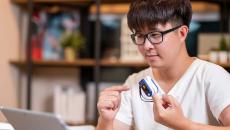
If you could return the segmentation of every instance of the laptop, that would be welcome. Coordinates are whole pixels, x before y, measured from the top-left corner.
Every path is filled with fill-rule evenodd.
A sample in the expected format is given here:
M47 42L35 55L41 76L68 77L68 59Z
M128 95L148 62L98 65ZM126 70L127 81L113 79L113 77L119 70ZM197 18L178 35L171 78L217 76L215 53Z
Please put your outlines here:
M66 125L64 121L60 119L60 117L50 113L38 112L21 109L15 108L11 108L1 107L0 109L3 114L11 125L13 126L15 130L70 130L68 126Z

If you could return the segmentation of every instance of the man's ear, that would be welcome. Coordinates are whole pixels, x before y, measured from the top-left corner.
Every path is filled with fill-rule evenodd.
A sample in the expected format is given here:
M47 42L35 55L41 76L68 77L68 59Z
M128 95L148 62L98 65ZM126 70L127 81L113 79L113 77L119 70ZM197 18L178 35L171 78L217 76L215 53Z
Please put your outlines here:
M187 36L189 32L189 28L186 26L184 25L180 27L178 31L179 32L179 36L182 43L183 42L185 41Z

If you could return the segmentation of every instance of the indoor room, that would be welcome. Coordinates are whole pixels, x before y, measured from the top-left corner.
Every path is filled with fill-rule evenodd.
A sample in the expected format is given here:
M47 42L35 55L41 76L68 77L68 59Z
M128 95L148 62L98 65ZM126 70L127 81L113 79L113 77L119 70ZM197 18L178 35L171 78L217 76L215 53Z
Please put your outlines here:
M181 25L175 27L173 20L186 17L181 10L173 8L187 3L179 0L178 5L167 7L176 0L167 0L151 0L126 0L0 0L0 90L0 130L24 130L28 130L37 126L32 124L27 125L21 116L26 113L30 115L24 119L41 126L50 124L49 126L39 128L45 130L51 129L64 130L105 130L107 122L103 118L104 109L118 112L120 114L113 118L121 122L124 127L112 128L127 130L166 130L175 129L173 125L169 125L159 118L155 116L157 101L154 97L155 93L161 93L162 109L167 110L172 107L171 102L162 97L170 95L183 107L177 109L184 111L185 118L195 113L183 109L194 109L201 100L207 110L197 107L197 112L202 113L212 112L217 124L229 130L230 122L230 97L226 92L230 89L230 83L230 0L184 0L191 2L191 19L187 26L183 21ZM198 69L200 74L196 77L196 83L191 83L188 88L195 86L199 83L205 87L197 90L198 95L188 94L201 99L190 100L190 105L194 103L194 106L183 106L188 97L181 97L188 93L174 96L173 90L180 92L183 90L171 88L177 86L187 84L189 77L183 82L178 82L191 71L186 71L197 59L206 65L211 65L202 70ZM138 120L147 120L152 117L134 116L137 108L134 104L139 100L144 109L137 112L152 116L153 124L139 125ZM167 37L179 32L176 41L183 41L184 52L177 48L177 44L166 47ZM225 86L214 89L205 78L216 81L211 72L221 80L212 86L225 84ZM178 15L165 22L163 18L169 13L175 10ZM172 71L179 77L165 81L160 76L164 71L164 78L169 77ZM133 77L148 68L152 69L148 77L143 75L139 77ZM167 24L161 26L162 21L170 24L174 28L166 30L157 28L166 28ZM200 117L190 117L191 121L204 123ZM153 123L164 124L167 128L155 127ZM146 113L145 102L151 109L151 114ZM145 22L145 19L156 22L150 28L149 21ZM213 66L217 67L209 73L206 69ZM210 105L212 101L226 103ZM116 87L128 85L128 89ZM209 127L203 126L210 130L220 130ZM148 88L149 83L157 88ZM132 89L129 85L137 86L137 89ZM216 95L222 95L226 100L222 101L220 96ZM145 16L140 8L143 7L143 11L147 11ZM208 126L214 122L207 120ZM62 129L63 124L69 128ZM157 13L157 8L159 14L152 14L147 12ZM149 1L154 9L147 4ZM178 70L169 70L173 68L178 68ZM54 120L49 123L45 120ZM53 127L56 122L58 127ZM165 9L159 8L165 5ZM120 109L120 103L124 105ZM125 111L129 104L129 110ZM144 10L144 6L149 7ZM23 123L23 127L19 128Z

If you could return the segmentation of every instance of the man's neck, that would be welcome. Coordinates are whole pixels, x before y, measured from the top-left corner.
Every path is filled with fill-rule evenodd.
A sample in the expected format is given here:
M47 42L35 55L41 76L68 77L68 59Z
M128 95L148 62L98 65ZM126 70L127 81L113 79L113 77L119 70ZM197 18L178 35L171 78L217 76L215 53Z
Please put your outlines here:
M155 73L157 76L158 77L167 81L168 80L172 80L177 79L177 78L182 76L186 71L192 63L193 62L195 58L191 57L187 57L186 58L179 60L175 60L173 65L172 63L169 67L158 69L156 70Z
M181 58L174 61L174 64L172 64L168 67L157 69L153 69L153 73L154 77L161 86L163 90L167 93L178 81L183 75L187 70L191 64L192 64L195 59L196 58L190 57L188 55L185 57L181 57Z

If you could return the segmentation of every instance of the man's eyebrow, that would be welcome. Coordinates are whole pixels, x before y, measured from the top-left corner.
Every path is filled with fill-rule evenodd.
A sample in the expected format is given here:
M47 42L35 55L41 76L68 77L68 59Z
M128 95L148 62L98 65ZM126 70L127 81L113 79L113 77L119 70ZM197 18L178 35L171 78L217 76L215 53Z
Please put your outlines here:
M148 29L149 32L162 31L160 29L155 27L152 27ZM136 30L135 33L142 34L142 31L140 30Z
M150 27L149 30L154 31L160 31L160 29L156 27Z

